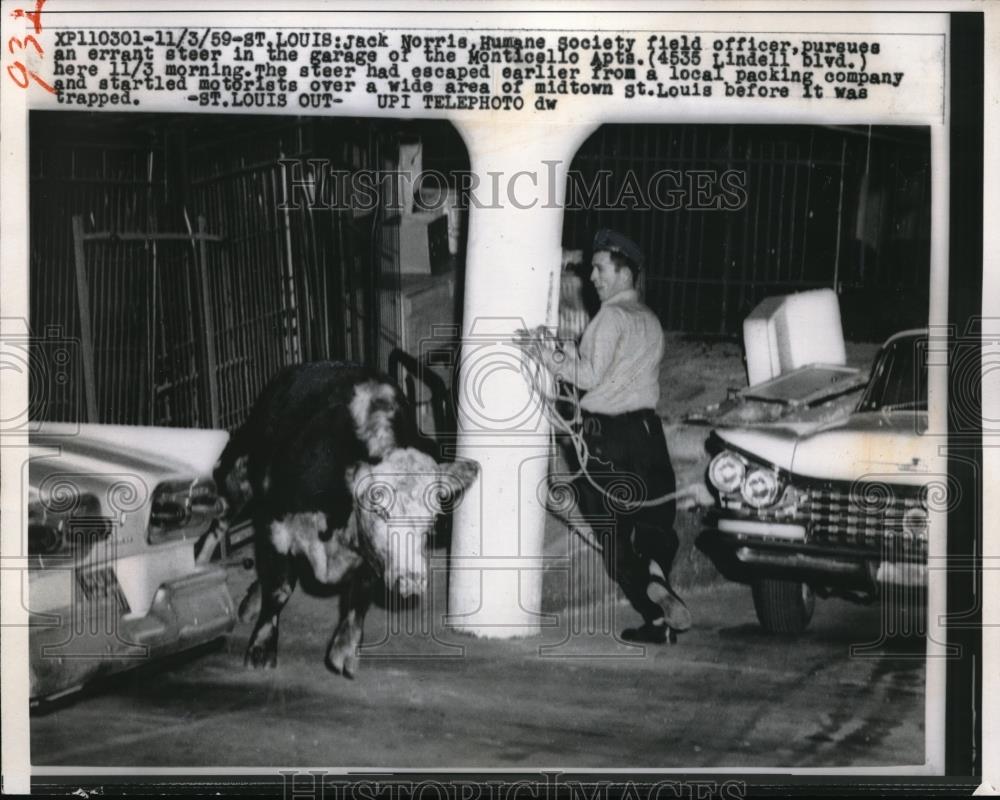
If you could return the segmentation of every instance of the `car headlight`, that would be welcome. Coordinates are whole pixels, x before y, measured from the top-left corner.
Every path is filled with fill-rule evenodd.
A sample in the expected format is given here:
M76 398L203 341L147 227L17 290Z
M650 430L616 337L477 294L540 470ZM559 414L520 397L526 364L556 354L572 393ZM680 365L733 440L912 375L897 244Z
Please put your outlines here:
M780 491L780 483L777 476L773 471L763 468L754 468L747 473L742 486L741 493L744 500L751 506L755 508L762 508L773 504L778 498Z
M709 464L709 479L714 487L722 493L731 493L739 490L744 478L746 470L746 465L740 457L730 451L723 451L716 455Z

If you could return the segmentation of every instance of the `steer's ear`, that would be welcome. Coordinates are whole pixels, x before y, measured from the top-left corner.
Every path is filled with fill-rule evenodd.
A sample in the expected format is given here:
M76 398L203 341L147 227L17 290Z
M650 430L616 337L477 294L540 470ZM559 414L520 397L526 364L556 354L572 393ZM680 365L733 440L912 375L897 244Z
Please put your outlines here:
M363 464L352 464L345 469L345 482L347 487L350 492L354 493L356 487L359 481L363 479L368 472Z
M469 487L476 479L479 474L479 465L477 462L463 459L449 463L440 465L439 468L443 475L449 483L453 483L463 491Z
M357 472L357 465L351 465L346 468L345 473L345 482L348 488L352 490L354 483Z

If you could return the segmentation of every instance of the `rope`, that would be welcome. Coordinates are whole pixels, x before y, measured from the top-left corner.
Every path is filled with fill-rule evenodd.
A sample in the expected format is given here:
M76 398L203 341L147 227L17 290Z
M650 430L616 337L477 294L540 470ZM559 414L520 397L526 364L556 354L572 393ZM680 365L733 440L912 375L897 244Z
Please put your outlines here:
M579 393L576 387L556 381L555 377L547 371L537 358L521 360L521 371L530 386L541 398L543 412L553 428L553 432L560 431L569 439L580 467L570 480L583 476L589 484L615 503L630 509L639 509L660 506L684 496L696 496L697 484L690 484L670 493L651 499L635 501L613 495L597 482L586 468L591 458L614 468L612 463L591 455L583 434L583 419L579 401ZM572 419L567 420L558 411L556 405L560 401L570 402L573 411ZM543 373L548 374L551 383L557 387L555 393L548 391L544 385Z

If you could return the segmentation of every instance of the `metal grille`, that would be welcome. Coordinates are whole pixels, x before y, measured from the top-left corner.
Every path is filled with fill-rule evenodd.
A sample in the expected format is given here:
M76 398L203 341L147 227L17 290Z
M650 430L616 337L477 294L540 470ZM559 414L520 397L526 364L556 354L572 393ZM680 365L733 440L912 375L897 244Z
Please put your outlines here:
M563 237L566 248L589 248L597 228L614 227L634 239L646 255L645 298L668 330L737 334L745 316L765 296L822 287L834 287L840 295L846 334L854 338L881 339L902 328L926 324L928 310L930 161L927 129L801 127L795 126L650 125L603 125L579 150L571 166L585 186L593 186L602 170L608 172L606 202L567 207ZM688 180L699 171L718 176L729 169L745 176L746 205L733 211L697 209ZM659 170L673 170L682 175L680 207L672 210L638 207L621 194L629 182L644 188Z
M204 231L203 220L197 234L148 233L128 231L86 232L81 216L73 217L77 298L79 311L85 406L83 417L90 421L127 424L218 425L219 415L217 388L213 380L215 357L210 321L211 301L205 268L208 240L216 247L219 240Z
M206 269L212 339L215 345L215 375L222 428L240 424L265 383L283 366L303 360L329 357L332 342L324 327L332 309L319 265L326 260L333 241L328 229L311 225L307 209L291 210L283 158L300 159L310 156L310 130L300 121L277 120L264 127L215 131L206 141L195 142L197 131L186 132L190 147L187 166L190 203L208 230L218 231L225 246L208 253Z
M108 240L90 245L84 267L89 291L90 342L84 335L84 359L92 360L95 407L90 419L111 423L178 424L179 419L196 423L202 419L199 385L198 343L190 310L199 307L190 246L183 242L127 241Z
M230 428L241 423L266 381L285 364L318 359L351 359L385 368L402 329L398 291L382 287L398 287L398 242L385 234L383 205L368 214L290 205L286 159L322 158L339 169L392 169L399 126L360 120L195 117L181 120L159 116L131 115L115 124L103 124L86 115L36 113L32 118L31 327L53 339L75 343L90 338L84 355L54 370L45 361L52 349L33 343L31 376L33 404L42 419Z
M806 489L797 517L807 522L811 543L852 546L878 551L889 560L927 560L927 543L926 526L922 538L904 529L904 518L908 511L921 511L922 507L918 492L878 485L878 491L866 495L864 487L853 490L830 486Z
M398 245L385 254L382 204L370 213L355 216L351 211L312 206L304 195L290 195L289 161L300 164L319 158L332 169L348 170L390 168L395 135L351 120L297 120L274 122L264 131L257 129L193 148L190 159L191 192L195 208L205 217L208 229L220 231L226 246L209 257L208 269L218 355L218 381L223 426L230 427L242 421L263 385L285 364L324 359L346 359L387 368L389 351L398 344L400 308L397 296L379 291L380 275L398 273ZM320 179L313 173L296 172L295 179Z
M99 143L88 141L84 127L65 139L65 112L55 112L55 116L33 111L31 118L30 266L29 321L37 337L31 344L30 390L37 418L53 420L84 420L82 387L84 383L79 343L81 338L72 217L79 214L90 230L156 230L155 220L161 216L166 186L161 145L144 126L134 125L127 135L108 134ZM104 338L129 359L130 343L111 340L123 331L144 326L145 306L120 305L113 297L109 307L94 312ZM111 254L100 254L97 281L103 281L114 260L139 264L155 256L135 246L111 259ZM121 294L148 301L147 272L138 269L125 276ZM65 363L53 363L53 344L61 341L72 343ZM129 414L148 405L148 395L129 402ZM110 401L115 402L115 391L105 386ZM149 418L141 416L129 421L145 421ZM101 381L121 380L121 375Z

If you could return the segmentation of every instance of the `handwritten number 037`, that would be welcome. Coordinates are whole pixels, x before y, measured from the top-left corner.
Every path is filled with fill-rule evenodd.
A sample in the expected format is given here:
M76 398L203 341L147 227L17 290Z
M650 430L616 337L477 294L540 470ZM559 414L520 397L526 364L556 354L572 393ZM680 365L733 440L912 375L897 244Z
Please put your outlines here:
M33 71L28 70L21 61L17 61L7 66L7 73L18 87L26 89L32 79L48 92L55 94L56 90ZM29 46L33 47L40 57L44 55L44 50L32 34L22 38L15 36L10 36L7 45L8 51L12 54L25 49ZM15 18L27 18L32 24L36 34L42 32L41 12L46 0L36 0L35 10L26 12L22 9L15 9L11 15Z

